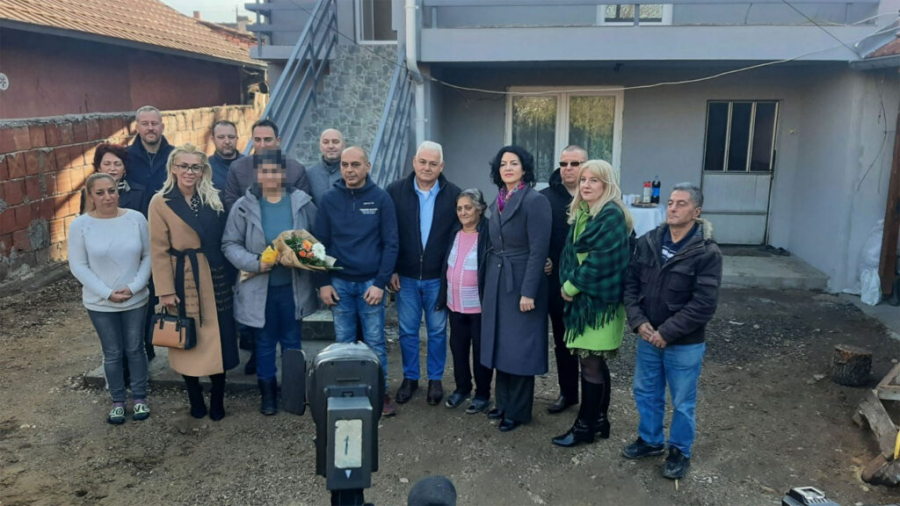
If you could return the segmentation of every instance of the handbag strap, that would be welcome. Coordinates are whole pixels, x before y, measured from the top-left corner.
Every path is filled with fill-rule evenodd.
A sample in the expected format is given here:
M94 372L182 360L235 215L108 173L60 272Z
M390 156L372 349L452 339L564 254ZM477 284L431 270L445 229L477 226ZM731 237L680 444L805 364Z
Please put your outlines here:
M169 254L176 257L175 288L180 300L178 307L178 315L180 319L186 317L185 294L185 276L184 272L185 264L185 258L190 260L193 276L198 297L199 324L202 328L203 322L201 288L199 272L199 263L197 259L197 253L203 250L197 249L176 250L174 248L169 250Z

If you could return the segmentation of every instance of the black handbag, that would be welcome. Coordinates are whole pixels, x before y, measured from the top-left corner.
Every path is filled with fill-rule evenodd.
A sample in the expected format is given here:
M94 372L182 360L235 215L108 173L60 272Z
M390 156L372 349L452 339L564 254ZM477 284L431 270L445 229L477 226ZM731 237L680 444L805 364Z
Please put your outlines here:
M151 317L152 345L185 350L189 350L195 347L197 343L196 331L193 318L186 317L184 302L178 303L178 315L171 315L164 307Z

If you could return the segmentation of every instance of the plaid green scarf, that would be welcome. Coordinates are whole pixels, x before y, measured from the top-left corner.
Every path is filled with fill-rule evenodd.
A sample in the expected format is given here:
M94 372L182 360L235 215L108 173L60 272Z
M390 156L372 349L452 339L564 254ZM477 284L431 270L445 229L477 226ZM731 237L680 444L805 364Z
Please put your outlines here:
M629 260L628 235L624 214L616 203L610 202L603 207L597 215L591 217L585 202L577 212L575 221L570 228L560 262L560 283L568 281L580 291L571 302L565 303L564 318L567 343L584 333L587 328L600 328L615 318L619 306L623 301L625 275ZM577 253L588 253L579 265ZM574 239L575 230L583 226L583 231Z

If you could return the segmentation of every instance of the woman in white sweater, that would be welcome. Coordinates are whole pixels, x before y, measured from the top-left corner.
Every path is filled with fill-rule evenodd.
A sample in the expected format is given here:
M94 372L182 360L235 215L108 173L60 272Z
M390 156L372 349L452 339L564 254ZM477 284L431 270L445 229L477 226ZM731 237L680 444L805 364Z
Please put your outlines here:
M93 204L93 211L78 217L71 224L68 236L68 251L70 270L83 286L83 303L100 338L104 361L104 370L113 404L107 422L117 425L125 422L126 387L124 377L124 360L128 361L132 394L134 401L132 420L145 420L150 414L147 399L147 361L143 341L143 327L149 299L148 283L151 271L148 223L140 212L119 208L116 182L109 174L98 173L90 176L86 182L86 196Z

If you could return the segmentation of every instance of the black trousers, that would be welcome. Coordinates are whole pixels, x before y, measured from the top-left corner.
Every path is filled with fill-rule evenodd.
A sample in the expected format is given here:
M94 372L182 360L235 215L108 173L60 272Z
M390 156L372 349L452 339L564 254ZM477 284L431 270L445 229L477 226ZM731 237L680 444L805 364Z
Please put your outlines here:
M531 422L534 394L535 376L520 376L502 372L498 370L496 376L496 402L497 408L504 413L504 417L517 422L526 423Z
M565 342L565 327L563 321L564 301L559 292L560 288L558 284L551 283L548 301L548 312L551 323L560 394L571 402L578 402L579 376L579 362L577 356L572 355Z
M456 391L467 393L472 391L472 378L474 369L475 391L475 397L490 399L491 382L493 374L493 370L482 365L481 358L481 314L465 314L447 310L450 327L450 346L452 354ZM472 358L472 365L470 368L470 350Z

